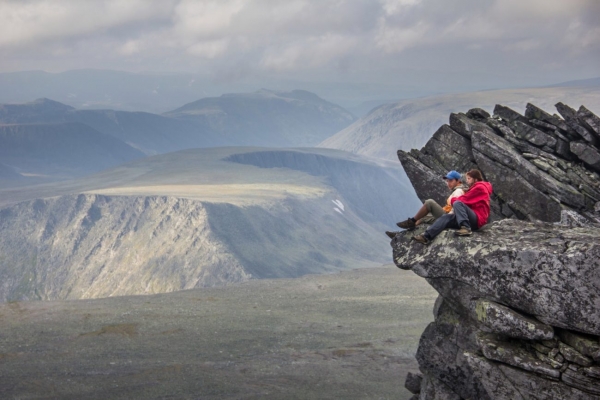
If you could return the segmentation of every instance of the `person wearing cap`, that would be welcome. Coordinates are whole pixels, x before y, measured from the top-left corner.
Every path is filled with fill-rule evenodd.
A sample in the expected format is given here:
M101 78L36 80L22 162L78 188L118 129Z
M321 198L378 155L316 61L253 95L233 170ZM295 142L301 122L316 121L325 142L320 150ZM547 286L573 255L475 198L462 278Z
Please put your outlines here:
M451 204L451 199L457 197L462 196L465 192L466 187L461 183L461 174L453 169L445 176L443 178L451 192L444 207L440 206L434 199L428 199L424 202L422 207L418 210L414 217L408 219L397 223L397 226L404 229L411 230L422 223L431 223L447 213L453 213L453 208ZM389 238L393 238L399 232L385 231Z
M422 244L428 245L439 233L446 229L458 229L454 234L458 236L468 236L472 234L472 230L477 230L484 226L488 220L490 212L490 199L492 192L492 186L489 182L485 182L480 171L473 169L466 173L466 178L469 188L464 195L450 199L454 212L453 214L446 214L437 219L423 234L415 236L412 239Z

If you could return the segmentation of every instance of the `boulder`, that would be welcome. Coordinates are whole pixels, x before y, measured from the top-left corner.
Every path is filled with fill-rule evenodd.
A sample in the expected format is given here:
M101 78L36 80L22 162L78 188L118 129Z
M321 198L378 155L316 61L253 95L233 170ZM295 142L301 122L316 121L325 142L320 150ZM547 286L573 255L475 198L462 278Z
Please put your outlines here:
M475 120L468 117L462 113L452 113L449 120L450 122L450 127L457 132L467 138L470 138L473 132L480 129L490 129L486 124Z
M510 123L509 125L515 133L519 138L526 140L531 143L538 147L542 147L547 146L550 148L555 148L557 140L556 138L538 129L518 120Z
M421 152L436 159L446 171L455 170L463 172L467 171L473 167L475 162L470 141L452 129L448 125L444 125L437 130L431 139L427 143Z
M576 116L579 122L591 132L595 134L598 140L600 140L600 118L594 114L592 112L582 105L577 112Z
M533 223L515 220L503 220L492 223L481 232L475 233L467 239L455 236L451 231L442 232L427 247L410 240L411 231L396 236L392 243L395 264L404 269L409 269L428 280L436 290L440 281L456 281L472 288L483 297L508 306L523 313L531 315L547 325L564 328L594 335L600 335L600 230L594 227L566 229L556 225L545 223ZM459 294L439 293L459 301Z
M440 204L445 204L448 193L448 189L441 175L429 168L419 161L412 155L401 150L398 150L398 156L409 179L410 179L419 199L423 202L428 199L433 199Z
M473 109L468 110L466 114L466 116L470 118L478 121L485 122L490 116L490 114L486 111L480 108L471 108Z
M406 377L405 382L405 388L414 394L418 394L420 392L423 379L423 375L421 374L415 374L411 372L409 372Z
M597 137L591 132L580 124L577 116L577 112L572 108L560 102L555 105L558 111L563 117L569 127L573 130L582 138L587 142L593 145L598 145L599 141Z
M578 157L582 161L588 166L595 171L600 172L600 151L593 147L583 142L579 141L580 142L570 142L570 151Z
M504 120L508 122L520 121L525 123L528 121L526 117L508 107L497 104L495 107L493 112L495 117L499 117Z
M568 134L571 130L564 120L552 115L530 103L529 102L526 106L525 116L531 120L535 120L542 121L555 127L562 131L563 133Z

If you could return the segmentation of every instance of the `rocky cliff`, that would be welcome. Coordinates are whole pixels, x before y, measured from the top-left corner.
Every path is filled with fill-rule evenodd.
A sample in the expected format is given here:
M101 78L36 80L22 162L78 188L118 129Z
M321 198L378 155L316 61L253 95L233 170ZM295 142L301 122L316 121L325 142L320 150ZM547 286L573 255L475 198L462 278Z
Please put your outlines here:
M428 326L421 337L417 357L422 374L409 374L405 386L421 399L600 399L600 161L600 119L583 106L575 110L559 102L556 106L560 115L552 115L529 103L524 115L498 104L492 116L480 109L471 109L465 114L451 114L449 125L442 126L420 151L397 153L420 199L443 198L446 192L441 177L446 170L479 168L494 187L492 222L469 238L455 236L452 231L444 232L426 247L410 239L425 228L399 233L391 242L395 264L402 269L409 269L426 279L440 294L434 309L435 321Z

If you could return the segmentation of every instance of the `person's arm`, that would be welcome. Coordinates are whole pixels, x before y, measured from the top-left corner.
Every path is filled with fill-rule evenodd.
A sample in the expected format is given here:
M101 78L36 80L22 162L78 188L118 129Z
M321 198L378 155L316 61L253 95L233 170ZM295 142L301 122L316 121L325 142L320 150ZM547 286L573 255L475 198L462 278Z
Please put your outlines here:
M468 205L471 201L476 199L482 196L486 193L481 185L474 185L463 195L459 197L455 197L450 199L452 205L456 201L460 201Z

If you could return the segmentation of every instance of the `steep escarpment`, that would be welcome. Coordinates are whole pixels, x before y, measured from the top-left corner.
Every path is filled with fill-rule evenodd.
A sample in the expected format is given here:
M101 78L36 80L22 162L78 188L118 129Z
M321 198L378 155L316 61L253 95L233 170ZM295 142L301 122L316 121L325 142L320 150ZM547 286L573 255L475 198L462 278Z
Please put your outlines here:
M346 211L344 216L334 212L330 197L309 202L289 199L277 203L242 207L226 203L213 203L167 196L106 196L90 194L80 194L25 202L0 210L0 300L41 299L39 300L94 298L122 295L161 293L199 287L216 286L258 278L296 277L311 273L331 272L381 261L382 248L373 247L372 242L363 240L366 233L374 229ZM320 223L324 225L319 231L313 229Z
M549 114L529 103L524 116L498 104L493 117L480 109L450 116L450 124L440 128L421 151L397 152L420 198L435 197L442 172L449 169L479 168L494 187L494 221L468 238L458 237L451 231L442 232L428 247L411 240L422 232L426 227L397 234L391 243L395 265L403 269L409 269L425 279L440 295L434 308L435 321L428 326L421 337L417 357L422 374L408 374L406 387L422 399L600 399L600 224L598 168L594 160L600 138L599 119L582 105L578 112L559 102L557 109L564 118Z

